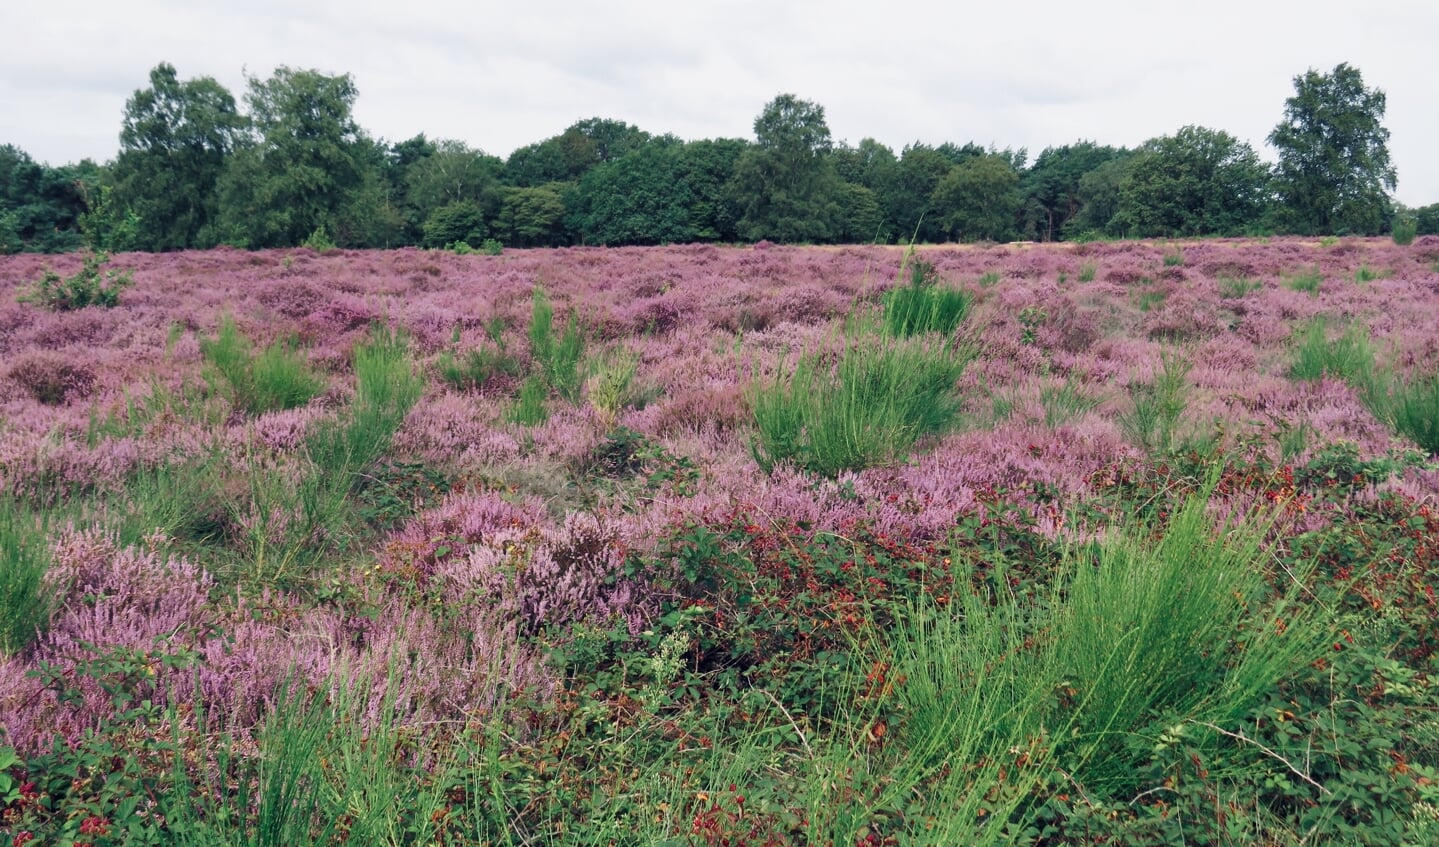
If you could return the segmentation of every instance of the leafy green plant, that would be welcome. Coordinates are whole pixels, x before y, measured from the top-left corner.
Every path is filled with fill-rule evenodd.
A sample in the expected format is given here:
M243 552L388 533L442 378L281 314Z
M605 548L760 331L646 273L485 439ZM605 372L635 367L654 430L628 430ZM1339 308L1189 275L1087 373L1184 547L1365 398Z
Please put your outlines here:
M1047 321L1049 316L1046 310L1035 304L1022 308L1018 314L1017 319L1021 326L1021 344L1032 345L1036 343L1038 330Z
M234 408L252 415L304 406L324 389L324 381L309 365L305 358L290 344L279 342L270 345L256 355L249 341L240 334L232 317L226 316L221 319L215 337L200 339L201 354L208 368L223 381L226 394Z
M1165 352L1161 358L1161 370L1150 380L1131 384L1129 391L1133 407L1117 417L1120 428L1131 440L1149 452L1166 452L1172 447L1176 427L1188 403L1190 362L1177 353Z
M531 376L522 383L515 402L508 415L509 420L522 425L531 426L542 424L548 419L549 414L547 406L548 389L545 380L539 376Z
M901 338L928 333L938 333L947 337L964 321L970 311L972 299L967 292L938 284L938 278L933 265L921 259L915 259L911 271L910 284L894 288L885 293L883 301L884 331L892 337Z
M112 269L101 271L111 258L106 253L94 252L85 256L81 270L69 278L64 278L47 268L29 290L21 295L20 300L53 311L68 311L90 307L112 308L118 305L120 293L133 284L131 272Z
M498 256L502 254L503 250L503 246L501 242L492 238L488 238L483 240L479 248L479 252L488 256Z
M316 252L323 252L334 250L338 247L326 231L325 225L321 224L304 239L301 245Z
M1439 455L1439 374L1432 373L1407 380L1390 380L1388 388L1384 391L1379 412L1391 422L1396 431L1413 441L1431 455Z

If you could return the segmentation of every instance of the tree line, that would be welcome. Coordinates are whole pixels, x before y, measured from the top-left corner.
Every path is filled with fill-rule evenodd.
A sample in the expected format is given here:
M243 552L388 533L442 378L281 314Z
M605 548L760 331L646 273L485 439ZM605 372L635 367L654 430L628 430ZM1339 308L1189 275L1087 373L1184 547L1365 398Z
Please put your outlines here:
M790 243L948 242L1263 234L1380 234L1401 218L1421 233L1439 233L1439 204L1406 210L1391 198L1397 177L1388 155L1384 92L1366 87L1358 70L1347 65L1294 77L1295 90L1268 141L1278 152L1278 164L1268 167L1249 144L1213 127L1188 126L1130 149L1083 140L1043 150L1031 163L1025 150L984 148L973 143L912 144L897 152L869 137L852 146L832 139L822 106L787 93L777 96L754 120L754 140L722 138L687 141L611 119L589 118L501 159L456 140L416 137L392 143L368 135L352 117L358 91L351 77L280 66L267 78L249 77L242 104L212 77L181 79L173 66L162 62L125 104L116 159L49 167L12 145L0 146L0 253L78 249L163 251L229 245L251 249L301 245L342 247L631 245L769 240Z

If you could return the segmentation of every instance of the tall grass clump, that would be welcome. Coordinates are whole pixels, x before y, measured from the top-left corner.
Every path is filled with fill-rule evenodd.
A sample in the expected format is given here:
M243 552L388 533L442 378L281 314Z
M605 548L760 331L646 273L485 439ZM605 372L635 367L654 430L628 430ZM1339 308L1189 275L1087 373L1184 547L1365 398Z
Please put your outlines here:
M1068 578L1057 584L1051 623L1054 668L1061 675L1062 695L1074 708L1071 730L1058 755L1089 789L1128 784L1132 778L1134 750L1146 751L1166 735L1187 735L1193 743L1218 743L1213 727L1235 727L1286 677L1322 656L1332 634L1330 617L1307 594L1307 573L1271 574L1260 545L1267 527L1264 521L1214 528L1208 507L1213 481L1178 510L1157 542L1136 530L1113 534L1090 549L1071 553ZM1275 600L1273 585L1282 585Z
M885 293L883 302L884 328L886 334L896 338L904 338L927 333L938 333L948 337L970 313L972 298L967 292L938 284L938 279L933 264L917 258L911 268L909 284L900 286Z
M1323 281L1323 273L1317 268L1297 273L1287 278L1284 282L1285 286L1292 290L1317 296Z
M43 580L48 567L48 554L42 525L19 511L12 500L0 500L0 658L13 657L28 647L47 625L54 601Z
M233 319L227 316L221 319L216 336L200 340L201 354L208 368L223 381L224 391L234 408L252 415L304 406L324 389L324 382L311 368L303 356L288 343L275 343L256 354L248 340L241 335Z
M246 529L242 545L252 574L265 583L293 576L322 551L325 541L337 539L348 522L347 499L361 474L382 457L425 385L410 355L407 335L378 325L354 351L355 397L336 425L320 428L308 437L303 462L299 467L261 463L247 465L247 491L232 506L234 522Z
M958 409L953 387L966 363L968 356L939 341L919 339L892 339L854 324L847 329L836 361L817 353L802 355L790 373L778 372L772 379L754 384L749 391L757 432L752 453L765 470L789 461L811 472L827 476L898 460L921 438L950 427Z
M1387 419L1396 431L1413 441L1432 456L1439 456L1439 374L1428 374L1406 382L1391 379L1375 410L1377 416Z
M583 333L575 315L571 314L561 333L557 337L554 328L554 309L544 289L535 287L532 299L532 317L529 333L531 354L550 389L563 399L572 402L578 399L583 380L580 364L585 345Z
M1361 389L1374 385L1375 358L1372 346L1362 327L1355 325L1348 326L1341 335L1331 339L1327 320L1322 316L1316 318L1296 333L1295 359L1290 369L1290 376L1295 379L1308 381L1321 379L1326 376L1347 381Z
M491 346L472 348L461 354L456 351L444 351L436 367L443 382L458 390L478 390L496 378L518 377L523 369L520 359L510 353L504 335L504 325L502 320L494 319L486 323L484 330ZM457 327L451 344L458 344L460 331Z
M1187 406L1190 387L1188 380L1191 363L1179 354L1167 352L1162 354L1160 371L1149 381L1139 382L1130 386L1132 409L1117 416L1122 433L1148 452L1167 452L1173 444L1176 427Z

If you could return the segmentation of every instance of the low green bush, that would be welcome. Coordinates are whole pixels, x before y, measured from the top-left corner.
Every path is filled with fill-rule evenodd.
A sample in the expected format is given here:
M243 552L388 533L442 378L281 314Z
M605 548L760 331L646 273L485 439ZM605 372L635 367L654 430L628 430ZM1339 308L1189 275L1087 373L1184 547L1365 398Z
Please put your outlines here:
M120 293L133 284L133 277L129 271L101 270L109 261L108 254L98 252L85 255L81 271L68 278L63 278L52 270L46 269L40 278L21 296L20 300L53 311L68 311L91 307L112 308L118 305Z
M222 390L234 408L250 415L299 407L307 404L325 388L325 382L311 367L303 355L290 344L281 342L269 345L257 354L248 339L241 335L233 319L228 316L221 319L215 337L200 339L201 354L211 373L219 378L211 383L223 382Z

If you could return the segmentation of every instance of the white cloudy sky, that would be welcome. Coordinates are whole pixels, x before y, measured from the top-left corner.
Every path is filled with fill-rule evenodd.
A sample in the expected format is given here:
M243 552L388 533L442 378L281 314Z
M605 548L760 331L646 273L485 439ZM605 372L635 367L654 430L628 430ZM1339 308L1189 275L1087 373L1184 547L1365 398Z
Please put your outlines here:
M373 135L395 141L423 132L430 138L456 138L496 155L558 133L581 117L613 118L687 138L752 137L752 120L776 93L790 92L823 105L835 139L853 143L870 135L898 150L908 143L966 142L1039 150L1083 138L1128 147L1191 123L1226 130L1273 159L1264 139L1279 120L1295 74L1348 62L1387 94L1390 149L1399 174L1398 198L1411 206L1439 202L1439 104L1432 59L1439 12L1437 1L1217 0L1178 3L1153 0L851 3L844 0L714 0L695 2L513 0L503 3L448 0L254 0L226 4L207 0L47 0L6 15L5 47L0 52L0 143L13 143L49 164L114 157L124 102L161 60L174 64L182 78L212 75L240 98L247 74L265 76L280 64L353 75L358 86L357 119Z

